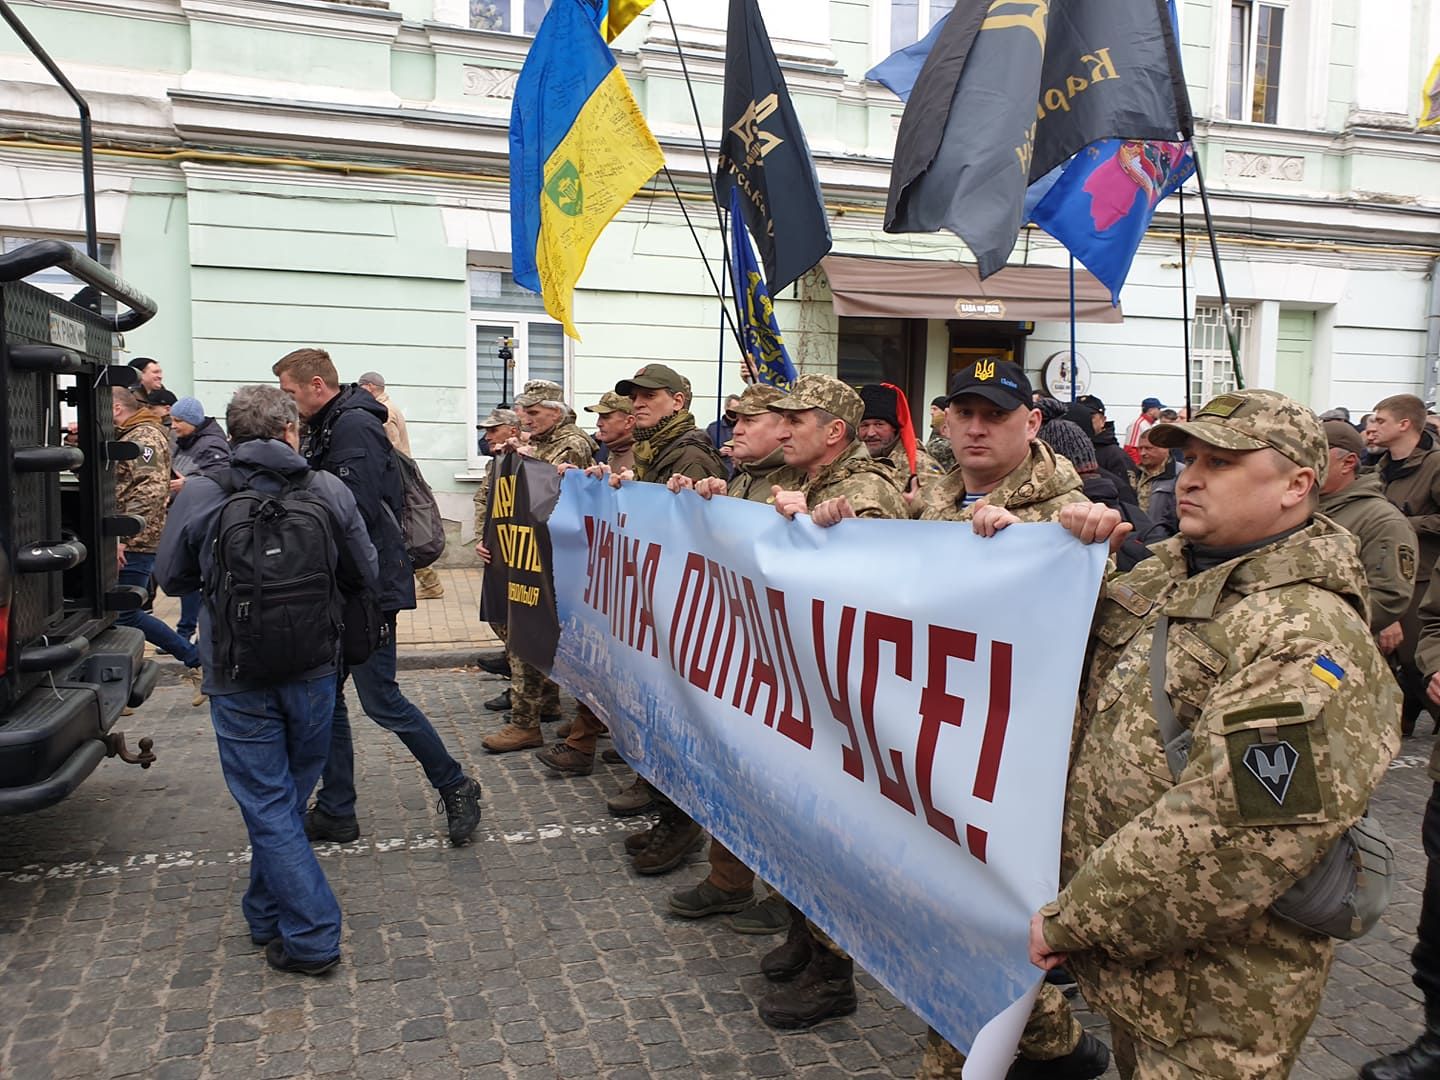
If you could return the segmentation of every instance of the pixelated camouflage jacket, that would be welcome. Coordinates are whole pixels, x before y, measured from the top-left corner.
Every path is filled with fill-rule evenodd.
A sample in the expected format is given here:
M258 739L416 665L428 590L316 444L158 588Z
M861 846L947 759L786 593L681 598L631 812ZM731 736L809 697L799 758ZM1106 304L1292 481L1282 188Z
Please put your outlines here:
M1065 805L1060 896L1043 910L1046 941L1066 952L1088 1002L1165 1046L1187 1039L1262 1039L1260 1024L1296 1050L1318 1006L1333 944L1268 913L1271 903L1311 868L1363 812L1399 743L1400 696L1365 622L1364 577L1351 536L1323 517L1272 545L1188 577L1182 537L1155 544L1153 558L1108 579L1096 614L1081 696ZM1170 619L1164 685L1179 721L1193 732L1194 742L1178 784L1170 774L1152 702L1150 658L1154 626L1162 611ZM1229 1067L1215 1075L1285 1075L1288 1070L1248 1072Z
M727 492L729 496L762 503L774 504L772 488L777 485L783 490L802 490L807 478L803 471L785 464L782 450L777 449L757 463L737 463L735 475L729 480Z
M592 464L596 445L587 434L573 422L563 421L545 435L532 437L528 445L536 458L556 465L571 464L584 469Z
M1416 534L1408 519L1385 497L1378 477L1369 473L1358 476L1343 490L1322 496L1319 511L1356 537L1368 587L1371 628L1376 631L1386 628L1403 617L1409 607L1415 587L1418 548Z
M493 484L494 475L500 455L492 455L487 462L484 476L473 498L475 538L476 543L483 542L488 515L490 490Z
M898 485L904 482L888 462L872 459L864 445L857 440L841 455L823 468L814 479L807 480L801 489L810 510L829 499L845 496L858 518L909 518L909 511Z
M1086 502L1081 479L1068 460L1055 455L1044 442L1031 441L1028 458L1002 480L985 498L986 504L1002 506L1027 523L1053 521L1064 504ZM920 517L925 520L970 521L976 506L961 506L965 493L963 475L958 468L926 486L921 493L922 505Z
M916 476L922 486L927 484L938 476L944 475L945 471L929 453L924 444L917 442L916 449ZM882 459L889 461L895 469L902 487L907 484L910 474L909 460L902 440L898 437Z
M937 431L932 431L925 444L926 450L943 471L948 473L956 467L956 461L950 440Z
M166 519L166 509L169 497L170 459L169 437L159 415L147 407L141 409L116 428L119 440L139 444L141 455L133 460L117 462L115 466L116 488L116 505L122 513L140 515L146 522L140 533L122 540L127 549L139 553L156 552Z

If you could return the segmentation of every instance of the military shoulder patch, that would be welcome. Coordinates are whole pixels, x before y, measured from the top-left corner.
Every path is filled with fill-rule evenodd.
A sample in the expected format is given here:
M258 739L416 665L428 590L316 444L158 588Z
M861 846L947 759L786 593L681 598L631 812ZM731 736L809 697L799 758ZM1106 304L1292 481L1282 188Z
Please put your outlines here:
M1282 741L1270 744L1255 743L1246 750L1242 759L1245 766L1271 796L1278 806L1283 806L1290 789L1299 760L1298 752L1289 742Z
M1199 419L1205 416L1210 415L1226 418L1231 416L1246 403L1245 398L1235 394L1222 394L1212 399L1194 419Z
M1310 669L1310 674L1333 689L1338 690L1341 682L1345 679L1345 672L1343 668L1326 655L1320 654L1314 661Z
M1248 825L1282 824L1303 820L1323 820L1324 800L1314 758L1310 725L1304 721L1297 723L1290 717L1275 716L1273 724L1226 730L1224 737L1234 795L1234 807L1240 821Z
M155 450L151 447L147 446L143 446L141 450L141 460L146 464L150 464L153 460L155 456Z
M1414 582L1417 568L1415 550L1407 545L1400 545L1398 551L1398 559L1401 576L1407 581Z

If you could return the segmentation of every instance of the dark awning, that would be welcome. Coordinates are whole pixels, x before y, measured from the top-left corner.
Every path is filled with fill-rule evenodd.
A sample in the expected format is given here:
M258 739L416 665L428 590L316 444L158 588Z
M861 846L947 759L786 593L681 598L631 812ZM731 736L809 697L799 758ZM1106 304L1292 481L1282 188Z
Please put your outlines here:
M951 262L831 254L821 261L832 289L836 314L845 316L1002 321L1068 322L1070 318L1069 269L1046 267L1007 267L982 282L974 266ZM1123 321L1122 311L1111 303L1108 290L1086 270L1077 266L1075 277L1075 312L1078 322L1115 323Z

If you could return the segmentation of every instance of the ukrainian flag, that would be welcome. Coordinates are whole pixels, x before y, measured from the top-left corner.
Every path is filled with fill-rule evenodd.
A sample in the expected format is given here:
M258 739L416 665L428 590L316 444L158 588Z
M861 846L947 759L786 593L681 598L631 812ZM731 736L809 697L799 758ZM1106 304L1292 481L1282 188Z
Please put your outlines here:
M1417 127L1421 129L1428 128L1440 123L1440 59L1437 60L1430 71L1423 88Z
M599 28L605 41L610 42L623 32L634 19L653 3L653 0L601 0Z
M660 147L647 127L624 76L597 29L597 0L555 0L541 25L517 81L510 127L512 274L518 283L543 295L547 312L578 340L572 314L573 291L593 244L606 225L665 162Z

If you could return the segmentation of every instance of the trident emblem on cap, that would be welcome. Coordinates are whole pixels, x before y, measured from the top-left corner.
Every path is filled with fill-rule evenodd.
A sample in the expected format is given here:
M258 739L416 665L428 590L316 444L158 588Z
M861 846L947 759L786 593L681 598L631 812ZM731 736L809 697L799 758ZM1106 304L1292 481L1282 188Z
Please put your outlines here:
M983 360L977 361L975 365L975 378L980 381L986 381L995 377L996 371L996 362L992 359Z

